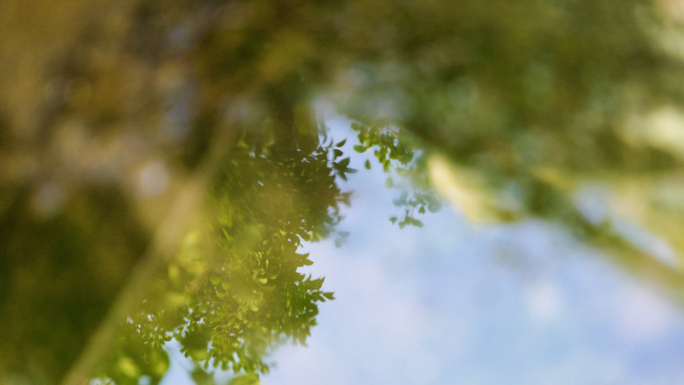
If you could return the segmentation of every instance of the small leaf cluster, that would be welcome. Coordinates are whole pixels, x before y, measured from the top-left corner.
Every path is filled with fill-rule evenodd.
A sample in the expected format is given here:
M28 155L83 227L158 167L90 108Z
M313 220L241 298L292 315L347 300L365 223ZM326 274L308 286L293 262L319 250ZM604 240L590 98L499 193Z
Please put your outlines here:
M410 171L406 168L410 165L416 155L406 137L400 135L398 131L388 126L380 127L372 126L356 122L351 125L352 130L358 131L358 139L360 143L353 147L356 152L363 153L371 148L375 148L374 154L378 161L382 165L384 172L390 172L391 169L399 170L406 175ZM367 167L370 167L370 163L367 163Z
M424 214L428 211L434 213L440 209L441 203L430 186L425 166L425 158L422 152L414 150L415 145L405 133L388 126L376 126L355 122L350 127L357 132L360 144L354 145L354 150L362 154L373 148L373 155L388 175L385 187L390 188L397 188L401 190L401 196L393 201L394 205L405 209L402 216L394 216L390 218L391 223L396 224L402 229L407 225L422 227L423 222L415 218L415 214ZM411 187L401 186L395 183L395 177L410 179ZM365 162L365 169L371 169L371 162L369 158ZM394 179L392 174L396 174Z
M432 192L416 191L410 197L408 191L404 190L398 199L393 200L394 205L400 207L405 207L403 217L393 216L389 218L391 223L397 223L400 228L403 228L407 225L412 225L418 227L423 227L423 222L415 218L414 214L416 211L420 214L425 214L426 210L432 213L436 213L441 208L441 204Z
M143 325L133 322L133 318L129 318L123 332L117 340L117 344L104 364L108 369L100 373L99 384L138 385L141 378L146 378L151 385L157 385L166 373L171 364L167 353L158 342L166 338L154 339L155 342L149 343L151 334L146 332L147 325Z
M339 160L337 159L343 156L343 151L339 148L344 146L347 140L345 139L335 144L335 149L332 149L332 166L335 175L343 180L347 180L346 174L352 174L357 172L358 170L349 167L350 161L350 157L346 157ZM330 145L332 145L332 141Z

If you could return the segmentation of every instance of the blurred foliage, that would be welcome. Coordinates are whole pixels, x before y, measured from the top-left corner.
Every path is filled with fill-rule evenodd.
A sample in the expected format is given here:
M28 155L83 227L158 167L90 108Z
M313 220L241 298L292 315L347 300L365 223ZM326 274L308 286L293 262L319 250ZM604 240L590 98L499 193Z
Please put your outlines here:
M250 383L268 367L262 358L275 343L287 338L303 343L315 321L318 303L332 296L321 289L322 281L296 271L310 261L297 251L301 242L333 237L340 245L348 234L335 228L340 219L339 206L350 198L337 185L355 171L342 142L330 142L313 105L322 100L353 120L358 139L353 150L372 155L388 175L387 186L403 190L395 203L404 213L389 219L401 226L422 224L417 215L440 208L431 191L435 188L474 221L511 221L534 217L562 223L582 240L602 249L617 263L681 297L684 292L681 259L684 204L681 162L683 154L684 14L677 0L602 2L587 0L454 1L198 0L62 0L48 4L8 0L0 2L0 282L0 382L12 384L80 383L96 372L93 363L101 360L98 375L117 383L158 382L170 364L162 345L174 337L196 366L192 375L197 383L212 383L209 366L247 372L239 381ZM675 251L667 260L635 242L623 223L633 223L667 241ZM595 185L608 196L599 210L585 210L581 192ZM408 175L410 186L395 182Z
M196 365L196 373L204 373L210 367L251 374L268 372L269 366L262 360L271 347L288 339L304 345L318 313L317 303L333 299L333 293L322 291L323 278L314 279L299 272L299 268L312 264L307 255L297 252L303 241L318 241L332 235L341 240L347 236L333 228L340 221L339 204L349 204L349 193L342 193L335 183L336 175L338 147L331 140L307 152L275 144L258 151L244 136L240 139L224 159L211 189L207 217L212 219L209 225L191 232L185 238L177 257L160 279L138 314L128 320L127 327L120 333L118 349L102 367L101 377L110 379L119 384L137 384L141 376L147 376L154 385L164 375L168 360L162 348L166 342L175 339L182 345L181 352Z
M4 208L0 221L1 240L0 245L0 317L0 369L27 368L36 382L42 382L58 376L75 361L87 338L115 299L117 288L124 282L132 266L144 251L146 236L144 228L136 227L126 202L116 190L83 188L76 199L65 200L61 213L43 219L33 213L30 195L20 189L12 190L8 188L4 192ZM21 376L15 382L22 383Z

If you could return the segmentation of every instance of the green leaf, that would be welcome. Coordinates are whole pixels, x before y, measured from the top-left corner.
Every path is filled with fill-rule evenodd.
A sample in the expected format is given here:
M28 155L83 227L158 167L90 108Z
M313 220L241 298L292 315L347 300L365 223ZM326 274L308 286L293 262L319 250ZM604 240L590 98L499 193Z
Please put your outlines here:
M353 148L356 152L361 153L365 152L367 149L367 148L361 145L354 145Z
M344 154L343 153L342 151L338 149L334 149L334 158L336 158Z
M227 384L228 385L258 385L259 383L259 379L258 375L252 373L248 373L234 378L230 380Z
M222 282L220 278L216 277L211 277L210 280L213 285L217 285Z
M336 147L340 147L344 146L345 142L346 144L346 139L345 139L341 141L336 144Z
M323 292L322 294L326 299L330 300L334 300L334 293L332 292Z
M310 283L310 287L314 290L320 290L324 282L324 278L317 278L319 279L312 280L308 283Z
M391 177L388 177L386 181L385 186L386 188L390 188L394 186L393 181Z
M370 170L371 169L371 165L370 160L366 159L368 160L366 160L364 165L366 169Z

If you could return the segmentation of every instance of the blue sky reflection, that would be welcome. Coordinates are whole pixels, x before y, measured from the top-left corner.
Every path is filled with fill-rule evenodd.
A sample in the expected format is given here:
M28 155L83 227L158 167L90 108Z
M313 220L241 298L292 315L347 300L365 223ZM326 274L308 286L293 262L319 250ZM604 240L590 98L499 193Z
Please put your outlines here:
M574 241L558 227L547 223L530 221L511 226L472 226L446 205L440 212L423 216L424 228L399 228L387 219L399 211L391 204L399 191L384 188L386 175L377 167L370 171L363 170L364 156L357 156L350 165L361 171L351 177L345 189L354 191L352 204L339 228L352 232L347 245L337 249L332 240L306 246L315 264L306 270L315 276L326 276L325 289L334 291L337 300L320 305L319 325L314 328L307 347L284 345L271 357L277 366L261 380L264 385L463 384L473 385L500 384L674 384L684 377L684 311L668 299L614 267L597 252ZM177 384L188 380L175 363L164 384ZM349 123L341 119L329 121L336 139L346 132Z
M352 206L340 227L352 231L348 245L338 249L330 241L309 246L314 263L311 273L326 277L326 287L336 293L337 301L322 305L318 326L314 330L308 347L284 346L273 356L279 367L262 379L264 384L521 384L672 384L684 377L684 312L652 289L621 272L593 250L583 246L551 224L531 221L508 227L473 227L448 207L424 218L425 227L399 229L386 219L398 211L391 203L397 192L383 188L385 177L378 168L352 176L347 187L355 192ZM363 170L361 156L351 166ZM338 121L335 130L346 125Z

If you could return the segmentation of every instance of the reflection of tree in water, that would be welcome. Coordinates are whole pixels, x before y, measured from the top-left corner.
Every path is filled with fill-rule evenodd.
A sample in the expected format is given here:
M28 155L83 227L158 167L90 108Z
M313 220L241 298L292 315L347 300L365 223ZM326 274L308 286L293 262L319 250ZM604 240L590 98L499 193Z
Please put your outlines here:
M614 192L617 207L682 250L681 150L672 121L682 120L682 54L655 38L659 30L676 37L678 20L662 21L655 6L640 0L614 3L590 1L313 1L62 1L60 7L35 9L20 0L1 1L0 66L4 73L0 89L0 230L0 381L54 383L66 378L76 384L87 378L128 314L127 335L101 371L122 384L146 375L156 382L169 366L160 345L174 336L195 362L259 372L265 368L262 357L272 343L287 337L300 342L313 323L317 303L326 298L319 281L295 272L308 260L296 251L299 242L346 235L334 229L345 196L334 183L352 171L341 147L320 139L310 103L321 93L355 123L360 138L356 151L371 154L394 176L421 171L413 177L418 190L395 200L403 209L394 220L399 226L422 224L414 215L438 209L437 201L425 191L429 174L446 195L473 217L509 221L533 216L560 222L580 238L611 253L616 262L682 296L684 281L680 270L650 257L616 233L612 217L593 224L573 206L573 192L588 182L601 182ZM406 132L420 139L420 157L407 150ZM661 1L659 7L672 8L674 1ZM130 310L146 299L143 310Z
M245 136L229 152L211 191L212 198L208 210L212 219L209 225L187 236L178 260L170 266L168 278L160 281L157 300L145 307L158 307L153 311L143 311L134 319L130 319L119 349L103 372L117 383L137 383L141 375L150 376L156 382L164 373L165 353L159 348L172 337L179 341L186 356L199 365L195 376L210 365L226 370L264 373L269 369L262 359L275 343L288 339L304 344L318 313L317 302L333 299L332 293L322 291L323 278L314 279L297 271L300 267L312 264L307 255L297 251L303 241L317 241L332 235L342 239L346 234L337 232L333 227L340 221L339 204L349 204L349 193L342 193L335 183L334 165L340 160L335 158L339 150L331 141L308 151L275 145L256 150ZM175 300L179 306L166 307Z

